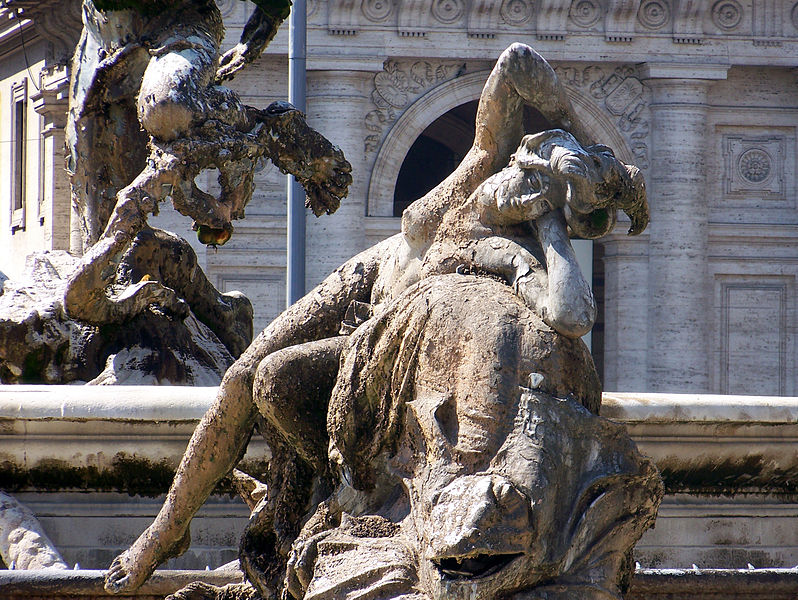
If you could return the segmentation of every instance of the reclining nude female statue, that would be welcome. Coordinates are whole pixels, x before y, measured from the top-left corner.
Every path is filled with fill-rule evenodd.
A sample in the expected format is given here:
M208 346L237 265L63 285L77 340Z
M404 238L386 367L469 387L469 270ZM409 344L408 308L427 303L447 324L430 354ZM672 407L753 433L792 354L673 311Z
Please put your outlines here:
M525 371L524 385L556 398L571 396L593 413L599 412L600 386L589 356L578 338L591 329L596 312L592 294L578 267L568 236L599 237L614 228L616 209L621 208L633 219L630 233L640 233L648 221L644 185L637 169L619 162L605 146L592 145L551 68L532 48L515 43L501 55L480 96L473 147L455 171L433 190L410 206L402 216L402 232L352 258L270 324L226 373L216 399L192 437L162 509L147 530L112 563L106 576L106 590L117 593L139 587L161 562L186 550L190 520L221 478L231 470L242 455L259 414L264 416L265 434L273 453L267 496L255 510L241 547L242 566L262 597L279 595L292 546L310 509L335 506L351 514L382 503L388 469L373 467L378 447L391 446L401 428L402 402L387 395L370 408L338 393L355 374L344 365L368 355L380 361L374 387L392 379L392 362L405 348L392 347L386 355L355 350L380 338L380 326L397 304L438 280L468 279L506 290L535 323L536 336L546 340L553 358L545 369ZM523 137L522 107L525 103L539 110L558 129ZM320 504L338 485L351 492L349 499ZM331 395L353 410L327 414ZM576 377L556 366L570 358L580 366ZM343 441L372 440L353 454ZM385 437L372 437L374 418ZM482 460L475 454L466 461L471 469ZM292 573L301 580L304 571L294 563ZM360 421L361 409L369 416ZM331 458L340 468L330 468Z

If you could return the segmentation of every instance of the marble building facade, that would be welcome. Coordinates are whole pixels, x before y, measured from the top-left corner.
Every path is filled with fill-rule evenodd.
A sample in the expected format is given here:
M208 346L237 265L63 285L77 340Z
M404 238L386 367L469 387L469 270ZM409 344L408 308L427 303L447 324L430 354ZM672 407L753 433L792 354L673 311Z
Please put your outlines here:
M796 204L796 128L798 116L798 3L791 0L458 0L308 0L308 120L343 149L353 166L354 184L337 214L307 221L307 289L355 253L398 230L396 186L412 185L424 174L409 167L410 156L431 157L428 170L445 169L470 143L469 115L495 58L512 41L528 42L554 65L595 138L613 147L621 159L640 165L646 175L652 216L650 228L642 236L627 238L623 222L614 234L593 244L594 283L603 305L602 321L592 340L606 390L777 395L798 395L798 285L798 208ZM10 1L0 12L0 268L9 277L21 274L25 254L35 249L70 249L69 185L61 167L68 78L67 49L80 30L74 2ZM256 194L232 241L217 251L197 247L210 278L223 290L240 289L254 299L258 329L283 308L285 293L285 178L266 163L258 173ZM263 106L287 95L287 32L282 30L265 55L232 83L248 104ZM236 40L252 6L237 0L220 1L231 43ZM166 212L157 218L170 228L189 237L189 222Z

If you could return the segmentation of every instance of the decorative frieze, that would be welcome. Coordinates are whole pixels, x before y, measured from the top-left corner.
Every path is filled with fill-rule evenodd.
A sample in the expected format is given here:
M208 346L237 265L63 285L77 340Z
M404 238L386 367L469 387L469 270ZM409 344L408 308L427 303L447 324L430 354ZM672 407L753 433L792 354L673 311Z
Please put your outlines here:
M384 70L374 75L374 88L371 94L371 99L375 108L366 115L365 126L369 132L365 139L364 150L367 155L377 149L384 133L403 111L407 107L426 91L464 72L466 67L464 63L451 62L434 64L426 61L404 62L389 60L384 64Z
M559 0L540 0L536 4L537 29L536 33L538 39L545 40L563 40L566 34L570 3Z
M570 19L578 26L582 28L589 28L595 26L601 18L602 14L602 9L597 0L574 0L570 8Z
M703 35L702 19L704 10L708 10L709 2L678 2L675 7L674 12L673 41L680 44L701 44Z
M440 23L448 25L455 23L464 16L465 8L463 0L434 0L431 7L431 11L434 18Z
M393 12L394 5L391 0L363 0L361 11L367 20L374 23L380 23L384 22L390 17Z
M638 6L638 2L627 0L609 0L607 4L607 10L604 27L605 35L605 40L609 42L630 42L633 40L634 24Z
M671 12L669 3L665 0L647 0L642 2L638 11L637 16L639 22L644 28L655 31L660 30L670 23L671 19Z
M504 0L501 6L500 13L502 20L507 24L512 26L519 27L526 25L532 19L534 6L530 0ZM794 12L798 15L798 9ZM798 16L795 21L798 22Z
M742 21L743 15L743 7L735 0L720 0L714 4L712 11L712 19L716 26L722 30L731 31L736 30Z
M740 35L749 36L754 44L761 46L781 45L785 36L798 37L798 2L779 0L722 0L692 1L662 0L470 0L327 0L327 31L334 35L354 35L364 27L383 26L393 28L400 37L426 37L434 31L459 31L471 37L493 38L500 33L516 30L535 34L539 40L562 41L571 33L595 32L611 43L629 43L642 34L668 32L676 44L701 44L707 36ZM321 0L308 0L308 11L315 13ZM230 0L217 0L224 10L229 10Z

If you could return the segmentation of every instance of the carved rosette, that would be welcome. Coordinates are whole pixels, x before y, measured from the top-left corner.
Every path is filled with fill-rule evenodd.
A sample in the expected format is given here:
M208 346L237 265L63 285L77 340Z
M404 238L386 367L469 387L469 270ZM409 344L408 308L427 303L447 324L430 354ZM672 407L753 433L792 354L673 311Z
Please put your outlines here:
M434 0L431 9L432 13L436 20L444 24L453 24L462 18L465 8L463 0Z
M758 148L752 148L742 154L738 162L738 167L740 174L744 180L754 184L759 184L764 182L770 177L772 170L771 166L772 160L768 153Z
M649 0L642 3L638 12L638 20L642 26L648 29L655 30L661 29L670 22L671 16L670 8L668 4L665 0Z
M515 26L521 26L529 22L533 13L533 4L527 0L505 0L502 5L500 11L501 17L508 25Z
M771 199L783 199L786 193L784 168L786 139L782 136L751 137L742 135L724 135L725 192L728 197L746 198L753 195L760 197L765 196Z
M639 80L633 67L629 66L621 66L611 71L602 67L591 66L586 68L574 67L557 67L556 71L562 82L580 95L589 95L614 123L629 145L634 164L641 169L647 169L649 165L648 137L650 126L650 89Z
M601 7L596 0L574 0L571 6L569 15L572 21L579 27L588 28L593 26L598 22L601 17L602 13Z
M738 27L741 22L743 14L743 10L740 4L735 0L721 0L715 3L712 10L712 19L716 26L723 30L729 31Z
M464 67L463 63L448 63L436 65L426 61L407 62L387 61L382 72L376 74L374 78L374 88L370 96L375 108L366 115L365 122L366 129L370 132L365 138L364 150L367 155L376 150L386 130L410 104L428 90L452 78L458 71Z
M393 11L393 2L390 0L364 0L361 9L364 15L369 21L377 23L383 22L390 16Z

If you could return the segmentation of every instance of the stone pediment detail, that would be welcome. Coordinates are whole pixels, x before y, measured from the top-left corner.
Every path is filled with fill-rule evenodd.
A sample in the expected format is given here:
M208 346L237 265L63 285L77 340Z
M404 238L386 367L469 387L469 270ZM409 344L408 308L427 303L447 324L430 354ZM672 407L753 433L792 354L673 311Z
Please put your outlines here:
M650 113L651 91L637 76L635 68L627 65L614 68L594 66L560 66L555 68L557 75L569 90L577 110L595 111L596 106L602 113L590 115L599 120L609 120L624 139L628 147L630 157L618 156L623 160L630 160L641 169L648 169L650 163L648 141L650 126ZM590 98L592 105L579 99Z
M366 115L365 126L368 131L364 143L364 150L367 155L377 150L384 134L402 113L416 100L427 91L440 84L462 74L466 69L466 64L452 61L437 63L425 61L401 61L387 60L383 70L374 76L374 88L371 93L371 98L374 108Z
M50 1L18 3L24 10L22 18L32 18L36 32L50 44L51 56L55 63L65 65L69 62L80 37L82 28L81 17L81 4L79 0L64 0L60 2Z
M533 33L541 40L563 40L570 34L596 33L611 43L627 43L639 36L669 34L676 44L700 44L708 37L716 38L723 35L749 36L755 45L780 45L782 39L798 37L798 4L793 0L754 0L747 2L736 0L696 1L662 0L471 0L407 0L400 2L392 0L327 0L327 31L336 35L354 35L363 30L382 27L393 30L401 37L424 37L435 31L459 31L471 37L491 38L500 33ZM324 0L311 0L312 7Z
M567 27L569 9L571 3L560 0L541 0L535 12L536 21L537 37L539 39L561 40L565 38ZM586 0L592 2L595 0Z

